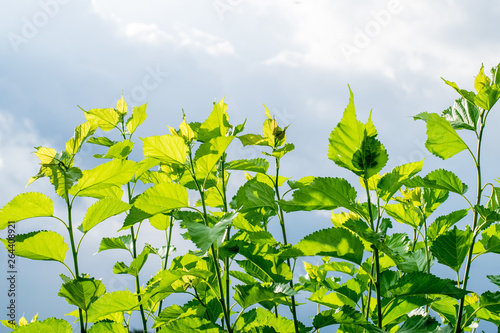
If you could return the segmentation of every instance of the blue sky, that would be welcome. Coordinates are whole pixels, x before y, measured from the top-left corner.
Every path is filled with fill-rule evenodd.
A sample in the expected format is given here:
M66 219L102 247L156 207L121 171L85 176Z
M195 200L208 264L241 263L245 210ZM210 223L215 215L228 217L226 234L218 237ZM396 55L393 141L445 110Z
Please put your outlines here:
M123 93L130 105L148 104L148 118L136 137L165 133L167 124L175 127L180 123L183 108L189 121L202 121L209 114L213 100L225 97L233 125L247 119L247 132L260 132L264 116L263 102L273 112L281 125L291 124L286 137L297 147L282 163L283 174L297 179L307 175L346 177L354 184L358 181L326 158L329 134L340 119L349 96L347 84L353 90L359 120L366 121L370 110L381 141L387 148L390 158L387 170L397 165L426 158L424 173L440 167L454 170L473 189L475 180L469 176L473 164L464 153L443 162L424 149L425 129L423 122L414 122L411 116L424 111L439 113L451 105L457 96L439 77L444 77L469 90L482 62L488 69L500 62L499 20L500 4L496 2L424 1L391 1L212 0L189 3L183 1L51 0L29 1L0 1L0 196L1 207L16 194L28 190L49 193L56 201L56 211L64 217L64 208L45 178L25 189L28 179L38 171L37 159L32 153L34 146L44 145L61 150L77 125L85 120L77 105L85 109L113 106ZM56 276L65 270L57 264L23 260L18 283L20 312L31 318L38 311L43 319L72 311L64 299L55 296L61 282ZM117 253L93 255L103 234L110 235L120 226L120 219L115 219L98 229L85 240L86 251L81 254L84 271L100 276L109 289L134 288L128 278L112 276L111 268L116 260L126 260ZM500 118L492 113L486 135L485 179L491 181L498 176L495 166L500 133L493 131ZM329 214L290 215L291 242L296 242L311 231L302 229L301 218L313 219L317 228L330 227ZM54 221L40 219L19 223L19 232L25 232L38 228L49 228L63 232ZM234 145L231 149L232 158L258 157L259 152ZM81 153L82 168L90 168L92 163L85 160L99 151L90 145ZM485 261L474 263L479 271L495 275L485 255ZM158 244L163 240L152 230L144 229L143 237ZM177 236L179 254L190 246ZM110 269L102 275L101 264ZM0 260L5 261L5 251L1 251ZM83 217L85 209L75 212ZM82 206L92 203L81 200Z

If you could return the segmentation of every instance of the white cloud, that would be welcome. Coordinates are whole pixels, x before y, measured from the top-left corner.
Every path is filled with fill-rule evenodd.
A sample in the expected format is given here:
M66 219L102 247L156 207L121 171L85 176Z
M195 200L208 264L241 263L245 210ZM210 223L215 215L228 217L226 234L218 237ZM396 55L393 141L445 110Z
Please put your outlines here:
M136 39L140 41L155 44L160 43L166 41L170 42L174 42L173 36L161 30L156 24L134 23L130 23L125 25L124 34L128 37L132 39Z

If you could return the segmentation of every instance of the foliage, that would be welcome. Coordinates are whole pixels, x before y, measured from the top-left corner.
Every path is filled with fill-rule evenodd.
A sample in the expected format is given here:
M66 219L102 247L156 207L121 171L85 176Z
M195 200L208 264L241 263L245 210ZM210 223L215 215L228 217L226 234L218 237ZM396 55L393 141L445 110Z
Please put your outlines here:
M360 183L361 194L347 179L309 176L294 181L280 174L281 161L295 149L287 140L287 126L281 128L266 106L262 134L242 134L245 124L231 125L224 100L214 103L212 111L204 122L187 122L185 113L178 128L169 127L166 134L141 138L144 160L134 161L136 143L132 135L146 119L147 105L135 107L130 113L123 96L113 108L83 110L86 121L78 126L62 152L46 147L35 147L41 170L28 183L47 177L67 209L67 218L55 216L53 200L43 193L28 192L17 195L0 210L0 229L25 219L42 217L53 218L64 225L67 235L45 230L37 230L15 236L15 255L29 259L55 261L65 266L71 276L61 275L62 283L58 295L76 308L71 314L79 323L81 332L128 332L131 316L140 316L144 332L152 328L160 332L318 332L323 328L340 332L450 332L475 331L479 321L488 321L500 326L500 291L487 291L479 295L468 289L468 281L475 276L471 267L474 259L486 253L500 254L500 188L492 184L488 202L482 202L486 190L481 171L481 150L486 119L500 95L499 66L492 69L492 79L486 76L482 66L474 82L475 92L460 89L455 83L443 80L462 96L441 114L422 112L414 117L427 123L427 150L444 160L464 151L469 152L475 165L477 189L474 193L451 171L439 169L422 176L423 161L408 163L384 172L390 156L380 141L370 113L366 124L358 120L352 90L342 118L330 135L327 156L338 166L349 170ZM128 262L117 262L112 269L115 274L124 274L134 281L136 290L107 291L103 281L82 273L78 259L83 240L99 223L105 223L113 217L124 222L116 234L103 236L98 251L118 250L131 255ZM314 231L295 244L288 244L286 216L295 211L332 210L332 227ZM51 318L41 321L34 318L30 324L23 316L19 323L1 322L16 332L71 332L69 321ZM101 146L104 153L93 156L102 163L89 170L82 170L74 162L84 143ZM228 158L228 146L239 144L262 147L265 158L234 160ZM178 224L198 250L173 257L173 224ZM141 225L148 223L165 234L165 244L139 246ZM307 325L299 321L298 308L306 306L295 301L298 293L317 306L317 313ZM465 206L436 218L434 211L450 197L463 198ZM82 221L76 223L71 215L75 205L84 205L83 197L94 198ZM142 273L151 256L158 256L161 262L157 273L146 282ZM436 263L447 267L458 276L456 281L436 276L432 269ZM227 191L232 174L243 172L247 181L231 194ZM192 298L184 304L167 303L172 294L184 294ZM477 150L461 134L461 130L475 133ZM276 221L281 228L281 235L270 234L268 226ZM316 266L307 262L311 256L322 257L322 263ZM493 286L500 286L500 275L488 275ZM296 264L305 266L306 276L296 276ZM393 232L395 223L401 224L409 233ZM9 250L9 239L1 240Z

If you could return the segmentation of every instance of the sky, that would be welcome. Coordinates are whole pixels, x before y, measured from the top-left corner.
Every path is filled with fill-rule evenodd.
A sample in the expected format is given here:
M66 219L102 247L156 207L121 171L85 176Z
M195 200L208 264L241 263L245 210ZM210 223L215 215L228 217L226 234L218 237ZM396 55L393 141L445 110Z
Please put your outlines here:
M278 0L274 1L212 0L194 2L149 0L140 1L95 0L28 0L24 1L0 1L0 191L0 207L17 194L27 191L39 191L49 194L55 201L57 214L64 216L64 203L58 199L46 178L26 188L27 180L38 171L38 160L32 153L35 146L49 146L61 151L77 125L84 121L81 108L113 107L123 93L130 107L148 103L148 118L135 137L164 134L168 125L175 127L182 121L182 108L190 121L203 121L210 113L213 101L225 98L232 125L247 121L246 133L259 133L265 117L263 103L269 108L282 127L290 124L286 137L297 148L282 161L282 175L298 179L307 175L345 177L355 185L357 179L327 159L328 137L340 119L349 97L348 84L354 93L358 118L365 123L370 113L390 159L385 171L404 163L425 159L423 174L437 168L452 169L473 189L475 181L470 157L462 153L444 162L425 150L425 126L423 122L414 122L412 116L424 111L440 113L453 104L458 95L440 79L445 78L473 91L473 80L483 63L487 70L500 62L499 18L500 3L492 1L374 1ZM18 281L20 313L30 318L38 312L42 319L73 310L57 293L64 268L56 263L20 260ZM131 279L110 273L115 260L127 260L119 252L95 255L102 234L111 235L121 226L120 218L99 225L85 240L85 249L81 254L83 271L100 276L109 290L134 288ZM484 180L493 181L498 175L495 166L500 135L494 128L500 119L492 111L485 137ZM289 214L290 242L296 242L310 232L302 227L303 219L311 219L317 229L331 226L328 213ZM19 223L18 233L46 227L64 233L54 220L34 219ZM480 275L496 274L487 255L473 264L479 272L477 289L486 288ZM230 148L230 159L260 157L260 151L235 145ZM83 169L93 167L92 155L101 151L86 145L77 161ZM146 227L141 235L150 242L162 243L162 235ZM181 239L178 229L175 238L179 255L194 247ZM305 322L312 313L305 310L300 314ZM89 206L93 200L82 199L81 207ZM0 261L6 262L6 251L0 251ZM82 219L86 209L74 213ZM149 269L152 275L157 269L155 262ZM103 274L101 267L110 267Z

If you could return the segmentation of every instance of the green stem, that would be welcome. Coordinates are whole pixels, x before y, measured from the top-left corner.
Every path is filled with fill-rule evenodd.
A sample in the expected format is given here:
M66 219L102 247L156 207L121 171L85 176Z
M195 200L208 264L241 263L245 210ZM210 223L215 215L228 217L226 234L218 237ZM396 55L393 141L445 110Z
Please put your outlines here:
M167 269L169 253L170 252L171 240L173 227L174 219L172 214L170 217L170 222L167 240L167 250L165 259L163 265L163 270L165 270ZM159 305L157 315L159 316L162 310L163 298L159 303ZM160 331L158 327L156 331Z
M135 281L137 297L139 304L142 323L144 332L147 332L148 328L147 327L147 320L145 314L144 308L141 302L140 289L140 282L139 275L138 273L135 277ZM134 227L132 226L130 230L130 232L132 239L132 255L133 259L137 259L137 243L136 236L134 231ZM128 198L128 202L131 203L132 201L132 195L130 185L130 183L127 183Z
M219 264L218 262L214 245L212 244L210 248L211 252L211 255L215 268L220 296L218 299L221 304L228 331L230 333L232 333L232 328L230 323L230 319L227 307L226 306L224 298L224 290L221 277ZM190 170L196 187L200 195L202 203L204 224L208 227L208 217L204 195L204 192L199 183L196 177L192 155L191 147L189 150L189 159L191 170Z
M225 179L225 152L220 159L221 171L222 189L223 209L224 213L228 213L227 197ZM230 306L230 277L229 273L230 261L230 257L226 257L224 260L224 267L226 279L226 302L227 306ZM226 230L225 236L223 241L227 241L230 239L230 235L231 227L228 227Z
M478 136L476 157L474 159L476 165L477 181L477 188L476 205L480 205L482 192L483 188L482 186L481 161L480 159L481 155L481 151L482 137L484 132L485 122L489 111L485 111L481 119L480 131ZM472 228L473 234L471 243L468 254L467 259L465 270L463 278L462 289L466 290L470 272L473 254L473 250L476 236L476 228L479 217L479 215L476 209L474 209L473 216L473 223ZM462 325L462 319L464 310L465 302L465 295L460 300L460 301L455 328L455 333L459 333L463 332ZM471 155L474 156L471 151Z
M279 210L279 218L285 247L288 244L286 235L286 231L283 211L279 203L280 198L279 189L279 179L280 159L275 157L276 173L276 178L274 183L275 189ZM295 333L299 332L295 301L295 298L292 294L291 299L292 304L291 306L291 310L294 322ZM287 264L291 270L292 268L290 258L287 258ZM294 285L293 282L293 274L292 279L289 284L292 289Z
M66 199L65 197L67 207L68 215L68 225L67 229L69 234L73 260L74 264L75 274L77 280L80 277L78 263L78 252L75 246L75 242L73 233L72 214L72 206L69 201L68 195L66 192ZM85 326L86 322L84 321L82 309L80 307L78 308L80 323L80 328L82 333L86 332Z
M369 316L371 299L371 295L372 291L373 283L372 279L370 279L369 287L367 296L366 313L365 317L368 321ZM370 276L373 276L374 270L374 254L372 254L372 259L370 272Z
M377 248L372 245L373 253L373 257L375 260L376 279L375 284L377 302L378 320L378 327L382 329L382 315L380 285L380 275L379 252ZM370 224L374 233L378 232L378 222L377 224L377 228L374 227L373 216L368 181L366 177L363 178L364 182L366 191L368 207L369 219Z

